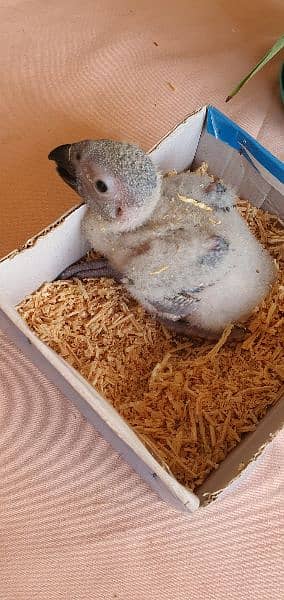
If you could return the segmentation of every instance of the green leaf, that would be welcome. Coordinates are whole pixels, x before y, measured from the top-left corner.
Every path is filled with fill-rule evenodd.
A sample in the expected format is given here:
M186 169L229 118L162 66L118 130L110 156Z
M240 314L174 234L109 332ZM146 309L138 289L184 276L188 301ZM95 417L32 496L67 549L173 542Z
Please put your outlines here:
M231 93L226 99L226 103L227 102L236 95L246 82L248 81L259 71L275 56L282 50L284 49L284 35L282 35L275 43L266 53L257 64L235 88Z

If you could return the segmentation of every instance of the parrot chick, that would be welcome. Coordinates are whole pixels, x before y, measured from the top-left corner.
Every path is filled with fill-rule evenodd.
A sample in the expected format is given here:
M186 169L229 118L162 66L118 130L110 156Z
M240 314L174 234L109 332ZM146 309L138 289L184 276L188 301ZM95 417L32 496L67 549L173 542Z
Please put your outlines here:
M235 207L235 191L207 174L200 175L188 171L162 177L147 154L134 145L108 140L97 140L68 144L55 148L49 155L49 159L56 162L58 175L80 195L88 207L82 222L82 230L92 248L105 258L71 266L60 275L59 279L110 277L125 285L130 294L150 313L171 329L183 335L213 339L218 338L227 325L244 323L256 306L267 293L276 273L274 262L268 253L255 238Z

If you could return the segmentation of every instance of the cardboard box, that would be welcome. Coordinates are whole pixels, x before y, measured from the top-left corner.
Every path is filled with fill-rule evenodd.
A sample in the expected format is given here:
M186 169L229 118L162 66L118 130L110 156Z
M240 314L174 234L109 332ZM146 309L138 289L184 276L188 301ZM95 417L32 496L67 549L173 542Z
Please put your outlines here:
M149 452L134 432L109 403L99 395L85 379L58 355L37 338L17 313L15 306L27 295L39 288L44 282L53 280L61 271L84 255L89 250L80 232L80 223L85 207L82 203L25 244L23 248L16 250L0 262L0 326L8 335L78 408L95 427L150 485L163 498L179 509L190 512L218 497L222 491L232 490L241 475L249 473L248 466L252 464L284 423L284 407L281 401L272 407L254 432L247 434L221 464L218 470L211 474L194 495L167 473ZM221 177L236 188L240 196L247 198L257 206L284 217L284 165L244 131L213 107L204 107L186 119L160 141L151 151L152 158L162 171L176 170L181 171L193 165L198 166L203 160L208 163L210 172Z

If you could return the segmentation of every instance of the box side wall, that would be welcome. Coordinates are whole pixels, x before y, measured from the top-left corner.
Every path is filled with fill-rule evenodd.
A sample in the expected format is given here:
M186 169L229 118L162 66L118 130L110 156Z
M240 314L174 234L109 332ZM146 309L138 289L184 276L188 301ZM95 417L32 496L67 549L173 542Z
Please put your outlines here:
M205 121L207 111L206 107L204 107L188 117L163 138L149 153L153 161L161 172L165 173L172 170L179 172L184 170L190 168L195 156L198 145Z
M139 457L128 444L124 442L108 424L105 420L100 417L84 397L75 390L65 377L61 375L47 359L31 344L29 340L7 317L0 309L0 325L1 329L33 363L43 374L47 376L66 397L75 404L80 412L111 445L128 463L158 495L161 499L167 502L180 511L188 513L194 512L198 507L199 501L192 495L191 501L184 502L176 495L172 491L170 485L165 484L160 478L157 472L160 468L157 462L157 470L150 469L146 462Z
M220 140L215 138L205 130L204 130L201 136L194 161L193 166L198 167L203 162L208 163L209 172L219 177L229 184L234 187L239 197L249 200L253 205L278 215L282 220L284 217L284 201L282 193L270 185L270 184L247 158L235 149L230 147Z
M254 138L238 125L214 107L208 106L207 115L205 127L206 131L216 138L222 141L242 154L250 161L252 157L255 165L261 166L263 170L262 173L264 178L273 186L283 194L284 178L284 166L283 162L274 156Z
M21 251L13 254L0 262L0 305L1 297L11 306L18 304L25 296L40 288L44 282L54 280L62 270L83 256L89 248L81 233L81 220L86 209L84 205L73 211L64 218L62 218L41 235L37 236Z
M206 120L194 160L194 166L198 166L203 162L207 163L211 173L220 177L227 183L232 185L240 197L245 198L257 206L276 214L283 219L284 215L284 164L272 155L248 134L216 109L209 107Z

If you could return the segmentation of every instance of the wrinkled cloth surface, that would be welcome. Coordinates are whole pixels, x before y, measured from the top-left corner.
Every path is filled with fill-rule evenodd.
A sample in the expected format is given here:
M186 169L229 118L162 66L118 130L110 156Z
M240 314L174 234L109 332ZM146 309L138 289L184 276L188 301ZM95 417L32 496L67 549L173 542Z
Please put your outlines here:
M284 434L279 434L235 491L188 518L161 501L80 415L73 405L1 333L0 338L0 544L0 600L194 600L246 600L279 600L283 586L283 458ZM58 144L99 136L136 141L147 150L177 122L198 107L209 102L228 114L282 160L284 156L283 131L283 108L279 102L278 81L279 59L261 73L227 106L223 101L232 88L283 31L284 4L282 0L260 0L256 3L243 0L164 1L92 0L0 0L1 144L0 256L6 254L79 201L77 197L55 176L53 166L47 161L47 153Z

